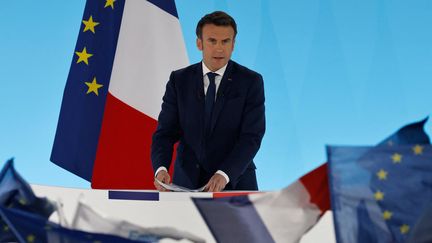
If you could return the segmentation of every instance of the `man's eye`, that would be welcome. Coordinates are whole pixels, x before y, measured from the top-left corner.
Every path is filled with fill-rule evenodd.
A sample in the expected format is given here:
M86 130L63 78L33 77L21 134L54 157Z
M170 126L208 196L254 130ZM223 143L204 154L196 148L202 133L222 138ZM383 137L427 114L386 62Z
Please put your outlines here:
M216 44L216 40L212 39L208 39L208 42L212 44Z

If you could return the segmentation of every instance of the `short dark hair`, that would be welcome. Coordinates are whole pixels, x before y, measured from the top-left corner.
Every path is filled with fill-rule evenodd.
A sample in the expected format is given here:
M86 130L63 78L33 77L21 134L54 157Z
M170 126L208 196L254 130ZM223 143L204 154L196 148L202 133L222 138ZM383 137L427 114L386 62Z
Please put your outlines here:
M201 39L202 37L202 30L205 24L213 24L217 26L230 26L233 28L234 32L234 39L237 33L237 26L235 21L231 16L226 13L222 11L216 11L202 17L198 23L196 29L196 33L197 37Z

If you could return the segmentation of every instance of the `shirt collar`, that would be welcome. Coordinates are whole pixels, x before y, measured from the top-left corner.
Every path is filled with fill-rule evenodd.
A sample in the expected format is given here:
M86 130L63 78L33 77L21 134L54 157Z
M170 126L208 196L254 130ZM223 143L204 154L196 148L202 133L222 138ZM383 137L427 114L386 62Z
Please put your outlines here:
M223 67L213 73L216 73L222 77L223 77L225 71L227 67L228 63L227 64L223 66ZM202 63L203 76L205 76L207 73L212 72L205 64L202 60L201 64Z

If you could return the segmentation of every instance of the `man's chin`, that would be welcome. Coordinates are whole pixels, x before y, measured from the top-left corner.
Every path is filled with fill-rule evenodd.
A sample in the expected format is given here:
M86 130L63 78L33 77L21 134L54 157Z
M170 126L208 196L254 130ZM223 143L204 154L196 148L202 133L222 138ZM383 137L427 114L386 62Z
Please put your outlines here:
M212 67L213 66L215 70L218 70L227 64L228 61L224 59L216 59L216 61L215 59L213 63Z

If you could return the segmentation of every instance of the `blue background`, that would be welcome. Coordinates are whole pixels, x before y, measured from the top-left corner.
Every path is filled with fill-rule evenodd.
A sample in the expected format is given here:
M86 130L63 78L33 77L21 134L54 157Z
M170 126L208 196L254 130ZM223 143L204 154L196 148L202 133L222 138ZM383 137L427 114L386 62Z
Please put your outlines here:
M202 15L215 10L225 10L236 19L239 33L237 37L233 59L242 64L261 73L264 77L266 94L267 131L260 151L256 157L260 189L266 190L282 188L325 161L325 144L343 144L374 145L403 125L426 117L432 112L432 2L428 0L403 1L375 0L353 1L323 0L281 1L259 0L176 0L177 8L191 64L200 61L201 55L195 45L195 25ZM1 1L0 17L0 162L15 156L17 170L31 183L36 184L89 188L89 183L49 162L63 92L72 59L85 4L85 0L63 1L46 0L40 1Z

